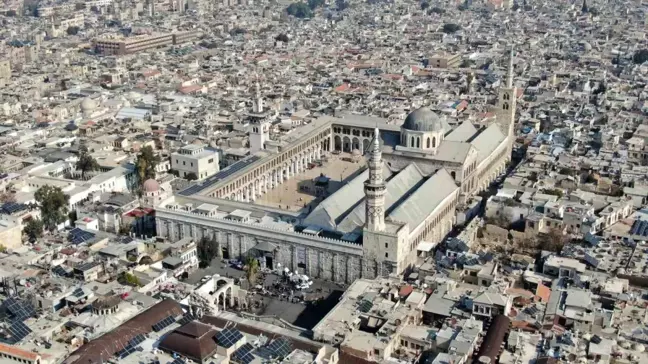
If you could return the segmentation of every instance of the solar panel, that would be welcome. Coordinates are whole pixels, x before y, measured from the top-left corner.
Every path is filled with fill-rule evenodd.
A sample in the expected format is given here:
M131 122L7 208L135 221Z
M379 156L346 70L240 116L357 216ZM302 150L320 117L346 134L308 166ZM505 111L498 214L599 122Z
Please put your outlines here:
M366 313L370 311L373 306L373 302L365 300L363 300L359 305L358 310L359 308L359 311Z
M81 229L79 228L75 228L71 230L69 234L69 238L70 242L76 245L81 244L94 238L95 234L92 233Z
M12 214L19 211L25 210L28 207L24 204L17 203L11 202L10 202L2 205L0 208L1 211L7 214Z
M238 330L229 328L227 328L222 330L215 335L216 339L220 346L225 348L229 348L236 344L243 336Z
M262 158L258 156L253 156L237 162L222 170L198 184L193 185L179 192L180 195L187 196L194 195L224 179L237 172L247 167Z
M87 294L80 288L78 288L73 291L72 295L79 298L83 297Z
M123 349L118 351L115 355L116 356L121 359L125 358L126 357L136 351L142 349L138 345L146 339L146 337L142 334L138 334L138 335L131 339L128 343Z
M3 310L9 313L11 317L15 320L19 320L23 321L27 318L31 317L36 316L36 312L32 304L26 301L20 301L13 297L10 297L3 302L2 305Z
M22 340L32 332L30 328L26 326L23 322L19 321L14 321L8 329L8 331L11 336L11 342L16 343Z
M183 359L179 358L177 358L167 364L186 364L186 363Z
M254 348L250 343L246 343L238 349L232 354L232 360L239 363L244 364L249 364L254 360L254 356L251 354Z
M184 315L178 322L181 326L193 321L196 318L191 314L188 313Z
M139 334L129 341L129 345L132 346L136 346L143 342L146 338L144 335L145 334Z
M284 358L288 356L292 351L292 345L287 339L283 338L278 338L271 342L268 348L275 357L280 358Z
M174 316L168 316L152 326L153 330L156 332L158 332L175 322Z
M63 268L59 265L52 268L52 273L59 276L67 276L68 274L68 272Z

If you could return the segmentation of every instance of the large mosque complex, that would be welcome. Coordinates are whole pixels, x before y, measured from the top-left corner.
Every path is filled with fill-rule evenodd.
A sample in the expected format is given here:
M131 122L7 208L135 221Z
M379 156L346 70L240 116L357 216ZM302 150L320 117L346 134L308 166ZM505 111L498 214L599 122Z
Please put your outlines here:
M358 278L369 278L403 273L416 262L418 247L423 243L439 243L456 224L456 210L459 204L487 187L506 167L512 152L517 92L513 82L512 52L507 79L499 89L495 123L478 128L466 121L452 128L445 118L425 107L412 111L400 127L362 117L322 117L289 133L279 140L271 140L268 134L269 126L260 96L251 114L250 145L253 155L162 201L156 207L157 235L171 240L213 238L219 243L225 257L235 258L252 255L258 258L265 267L299 270L310 276L342 282L351 282ZM289 180L305 172L309 165L332 153L361 150L367 160L366 167L346 179L341 187L314 207L295 212L259 204L258 200L270 191L281 188Z

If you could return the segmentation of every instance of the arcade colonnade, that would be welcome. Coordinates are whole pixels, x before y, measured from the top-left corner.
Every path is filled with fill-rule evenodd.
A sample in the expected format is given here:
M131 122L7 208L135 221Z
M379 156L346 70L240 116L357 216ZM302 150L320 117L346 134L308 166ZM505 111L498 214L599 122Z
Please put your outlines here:
M270 190L276 188L288 180L308 169L310 164L321 160L325 152L330 151L331 141L330 126L327 131L320 133L315 137L286 151L268 158L264 158L258 167L252 168L240 177L229 180L223 185L209 191L208 196L235 201L252 202Z

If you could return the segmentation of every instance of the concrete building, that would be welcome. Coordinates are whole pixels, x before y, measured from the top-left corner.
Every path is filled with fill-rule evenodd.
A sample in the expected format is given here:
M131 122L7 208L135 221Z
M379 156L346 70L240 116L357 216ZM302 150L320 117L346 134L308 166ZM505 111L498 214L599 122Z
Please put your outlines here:
M213 175L219 171L219 155L217 151L205 147L191 144L183 147L178 152L171 154L171 168L176 171L177 171L179 176L185 178L191 174L195 175L198 180L202 180Z
M436 68L456 68L460 66L461 62L461 56L462 55L458 54L438 53L433 55L429 59L429 66Z
M93 41L93 47L96 52L103 55L124 55L136 53L177 44L186 43L199 37L203 34L199 32L182 32L180 33L167 33L147 35L142 35L124 38L117 37L113 38L98 38Z

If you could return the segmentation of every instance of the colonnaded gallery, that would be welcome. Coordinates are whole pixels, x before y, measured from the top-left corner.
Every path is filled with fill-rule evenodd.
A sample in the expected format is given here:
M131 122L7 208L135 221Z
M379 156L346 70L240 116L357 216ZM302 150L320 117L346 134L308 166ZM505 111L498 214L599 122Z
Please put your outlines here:
M187 238L200 239L208 235L219 243L225 257L237 258L250 255L258 257L262 265L272 269L283 267L301 271L310 276L342 282L401 273L414 264L420 244L439 243L453 227L458 204L487 187L504 170L512 151L517 92L513 84L512 54L506 83L499 88L495 123L477 128L467 120L453 128L445 118L427 108L421 108L409 113L401 127L361 117L322 117L277 139L269 139L269 123L259 97L251 114L250 141L251 155L208 178L156 204L157 235L173 241ZM304 173L308 167L337 151L353 151L360 158L366 158L366 167L342 181L341 186L313 207L293 211L257 203L263 196L277 189L285 189L288 181Z

